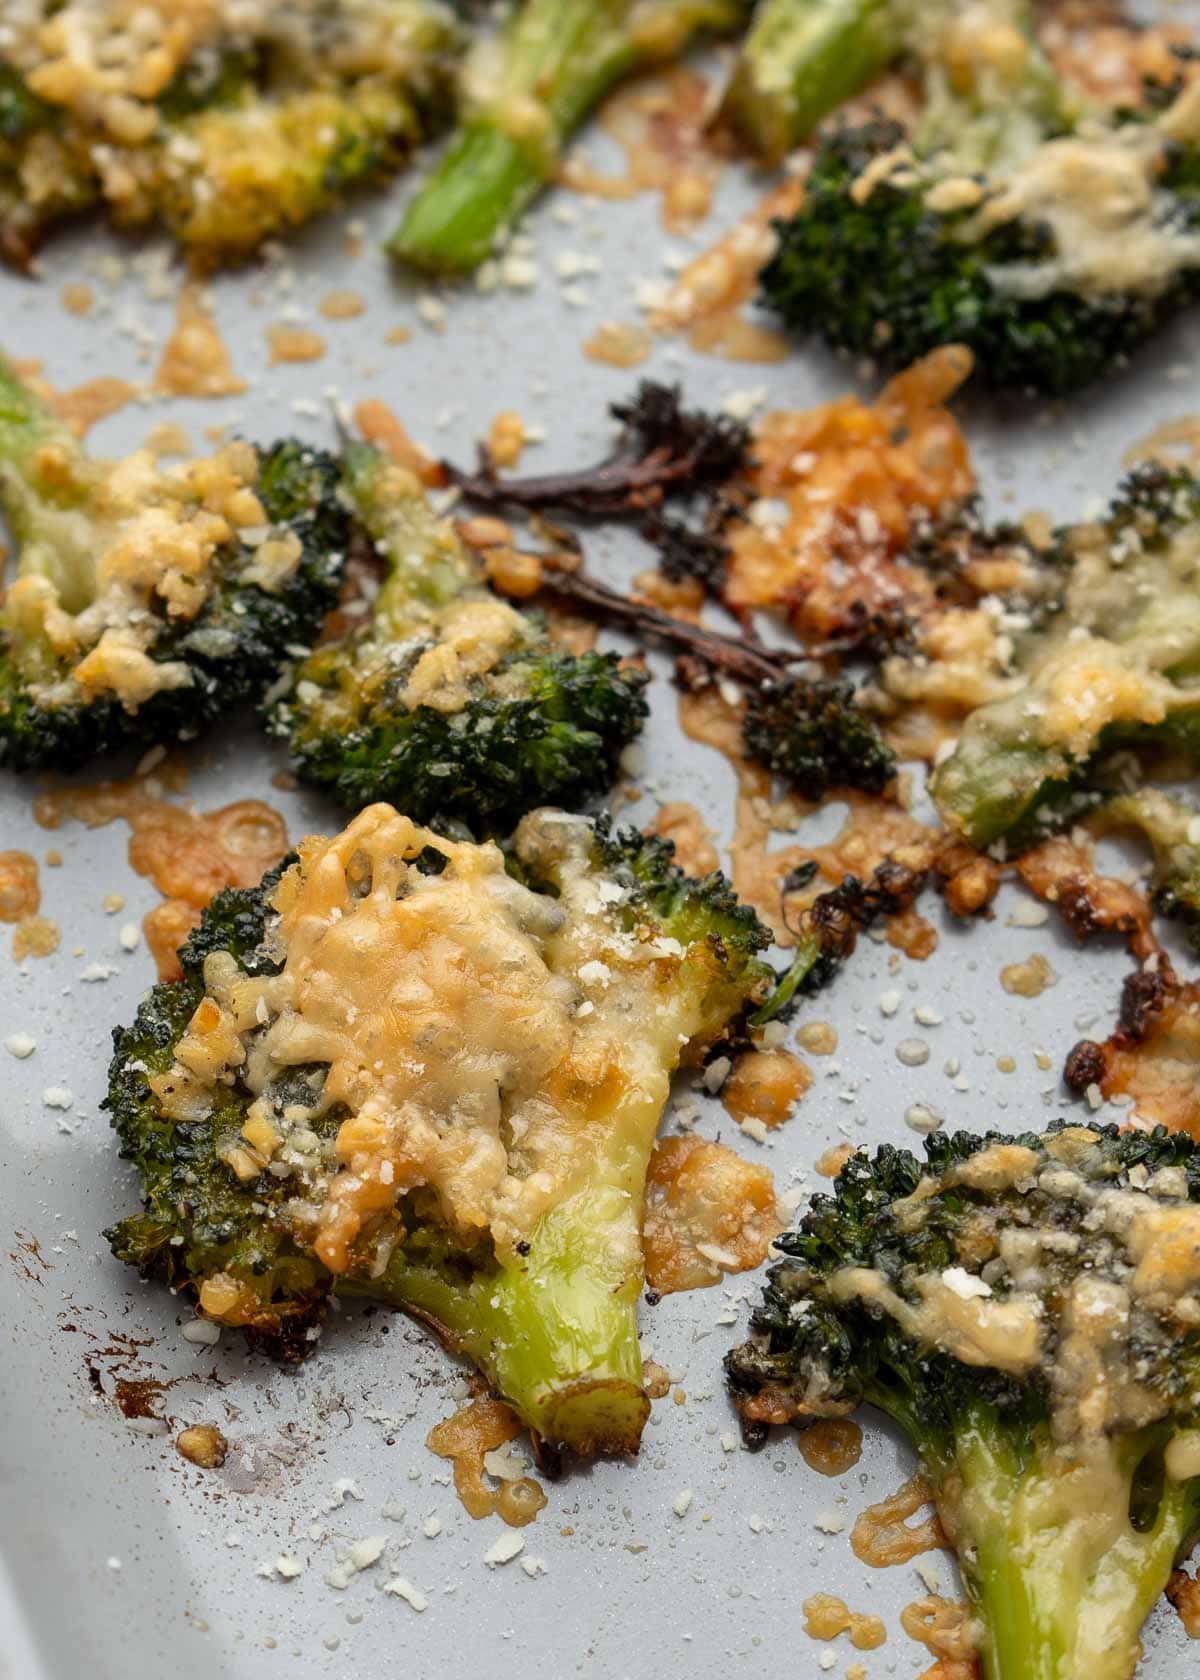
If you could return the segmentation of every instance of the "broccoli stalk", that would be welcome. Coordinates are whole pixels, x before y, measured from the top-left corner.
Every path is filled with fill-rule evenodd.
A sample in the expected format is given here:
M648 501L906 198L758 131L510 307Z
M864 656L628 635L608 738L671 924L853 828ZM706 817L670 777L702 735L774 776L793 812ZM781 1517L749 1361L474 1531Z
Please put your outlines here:
M1027 844L1048 827L1093 806L1110 793L1108 764L1117 749L1167 749L1194 763L1200 755L1200 608L1195 593L1192 549L1200 511L1200 480L1188 470L1147 466L1128 477L1104 521L1072 527L1060 536L1061 559L1069 568L1058 613L1022 647L1011 692L969 714L954 750L932 776L932 793L946 824L977 847L1004 840L1010 848Z
M287 440L261 452L237 442L210 458L163 470L146 450L117 463L90 459L74 436L0 358L0 503L19 548L18 574L0 606L0 762L16 768L77 766L102 753L194 736L231 707L261 698L293 643L309 639L334 600L348 539L348 519L338 499L335 463L325 455Z
M893 121L873 120L826 136L807 178L805 203L779 230L778 248L761 275L765 301L790 325L839 347L905 367L941 344L965 343L984 377L997 386L1064 395L1110 371L1196 293L1200 262L1200 171L1185 109L1086 117L1036 45L1026 5L990 0L991 23L984 28L975 7L970 18L913 8L911 45L925 82L925 112L910 133Z
M443 161L415 197L388 248L393 256L415 267L439 273L466 273L492 255L504 230L512 226L555 175L565 143L614 84L636 72L677 56L699 31L733 29L747 10L741 0L576 0L522 0L503 29L499 41L483 40L468 60L463 79L462 124Z
M768 1424L844 1415L865 1401L899 1423L917 1452L956 1550L980 1631L980 1654L986 1680L1130 1680L1140 1654L1139 1630L1177 1561L1200 1531L1196 1396L1200 1343L1190 1311L1192 1263L1173 1264L1171 1244L1191 1242L1200 1224L1200 1156L1187 1136L1057 1124L1041 1135L929 1138L924 1162L888 1146L850 1158L830 1196L816 1196L797 1228L777 1241L786 1258L772 1270L747 1343L726 1358L729 1381L752 1445L762 1441Z
M622 668L617 655L592 652L576 655L554 648L539 620L518 612L488 591L481 569L447 521L435 516L418 481L367 445L351 444L344 455L343 478L346 496L383 562L386 574L367 618L317 648L297 669L286 693L273 707L270 727L288 739L302 777L330 788L348 807L393 798L418 820L467 824L472 830L502 830L527 811L544 803L582 804L603 794L611 784L620 753L639 731L646 713L644 672Z
M804 140L830 111L856 93L895 58L903 45L906 7L893 0L760 0L721 105L723 113L767 161L776 162L790 149Z
M256 892L220 895L181 954L184 982L154 988L129 1031L117 1031L107 1104L126 1154L141 1170L146 1209L108 1233L115 1253L192 1291L209 1317L246 1328L287 1354L304 1353L332 1291L385 1301L426 1319L479 1368L541 1438L581 1453L635 1450L647 1415L635 1316L643 1275L640 1233L646 1169L675 1068L713 1043L772 980L758 954L770 937L718 875L693 881L673 866L670 844L557 811L539 810L521 822L506 859L496 846L449 842L376 805L330 842L311 839Z

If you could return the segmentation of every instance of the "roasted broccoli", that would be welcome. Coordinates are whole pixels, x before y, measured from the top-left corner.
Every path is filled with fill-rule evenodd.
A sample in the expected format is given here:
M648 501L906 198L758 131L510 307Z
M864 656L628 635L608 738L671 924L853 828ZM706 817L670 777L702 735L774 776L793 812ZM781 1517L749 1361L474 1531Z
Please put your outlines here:
M692 881L673 866L671 845L549 809L525 817L506 856L497 846L451 842L376 804L333 840L311 839L256 892L221 894L182 953L184 982L154 988L130 1029L117 1030L107 1103L123 1149L141 1170L146 1208L108 1233L115 1254L193 1292L203 1313L303 1353L332 1289L388 1302L421 1316L478 1366L538 1436L581 1452L635 1450L648 1412L635 1319L642 1274L640 1222L646 1168L674 1068L720 1035L730 1018L761 996L771 976L758 954L770 937L718 875Z
M830 1196L815 1196L797 1228L776 1240L785 1257L772 1271L748 1341L726 1358L729 1382L751 1442L761 1441L769 1424L845 1415L865 1401L889 1414L911 1438L956 1551L977 1622L986 1680L1130 1680L1140 1653L1139 1630L1178 1559L1200 1531L1200 1354L1195 1293L1200 1236L1200 1154L1188 1136L1059 1124L1041 1135L931 1136L924 1161L889 1146L850 1157Z
M567 0L519 0L497 39L484 38L468 57L461 81L461 126L442 163L419 192L388 248L393 256L420 269L443 273L465 273L493 255L500 241L557 172L565 144L607 92L627 75L676 57L701 30L732 30L749 11L746 0Z
M275 679L291 645L309 640L334 600L347 542L348 518L339 500L336 463L297 442L282 442L260 453L242 442L178 467L162 468L147 449L114 463L90 459L70 432L0 360L0 504L20 551L18 573L0 608L0 765L69 768L125 747L192 738L231 706L258 699Z
M383 0L382 5L330 7L321 0L266 4L233 24L219 8L163 9L33 0L5 30L0 46L0 252L26 263L47 228L69 213L102 202L119 225L162 222L196 260L207 265L248 255L267 238L310 219L351 187L393 172L413 150L447 93L449 59L461 38L451 12L436 0Z
M638 734L646 713L644 672L622 666L615 653L572 653L554 647L538 619L517 611L488 590L481 569L448 522L434 515L417 480L367 445L350 444L342 460L346 497L378 548L387 573L366 617L337 639L323 643L299 666L288 691L273 709L272 726L289 740L301 776L331 788L348 807L392 798L417 820L465 823L473 832L504 830L529 809L551 802L578 806L608 791L621 750Z
M905 367L938 345L961 343L973 350L980 373L997 386L1064 395L1110 372L1196 292L1200 273L1200 155L1193 140L1189 93L1161 112L1083 115L1033 41L1024 6L989 0L995 24L935 13L939 28L923 23L918 53L926 78L926 111L911 133L884 119L831 133L820 146L799 212L779 227L778 249L762 274L763 298L788 324L840 347ZM876 8L864 5L864 29Z
M1065 574L1058 609L1018 647L1012 692L981 707L968 716L953 752L933 774L932 792L946 824L977 847L1004 840L1010 848L1026 844L1048 826L1091 807L1113 791L1107 770L1114 750L1158 748L1195 763L1200 756L1200 598L1197 593L1200 480L1190 470L1149 465L1130 474L1104 520L1069 527L1059 538L1059 558Z

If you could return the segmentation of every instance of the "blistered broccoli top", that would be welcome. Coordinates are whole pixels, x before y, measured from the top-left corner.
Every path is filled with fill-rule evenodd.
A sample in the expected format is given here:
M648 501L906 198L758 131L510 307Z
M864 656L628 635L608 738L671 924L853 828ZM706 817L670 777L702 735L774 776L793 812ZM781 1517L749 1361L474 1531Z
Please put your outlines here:
M979 846L1004 838L1027 841L1041 824L1095 803L1102 787L1099 764L1109 748L1140 745L1173 748L1195 758L1200 722L1200 621L1196 584L1200 553L1200 485L1191 471L1150 466L1130 476L1104 520L1070 527L1061 538L1061 559L1066 570L1059 611L1020 647L1010 693L970 714L954 751L933 777L933 793L945 821Z
M207 1315L283 1335L337 1279L430 1317L543 1432L581 1444L635 1445L644 1415L634 1311L642 1274L640 1216L645 1170L673 1070L690 1045L710 1042L771 977L756 955L769 937L719 877L691 882L672 866L670 847L551 810L532 813L516 833L509 868L499 847L450 842L377 805L333 839L302 842L299 861L256 895L223 895L184 952L185 986L155 988L130 1032L117 1034L109 1104L124 1147L142 1168L148 1209L110 1233L116 1253L190 1283Z
M289 740L302 776L331 787L348 806L391 798L417 820L464 823L474 832L504 829L529 810L548 801L579 806L607 791L621 751L639 731L646 713L644 673L605 653L573 654L552 645L540 620L518 611L488 589L482 567L460 540L450 521L435 514L416 478L366 445L350 444L343 459L345 495L378 549L385 577L367 612L346 634L322 644L301 666L273 714L273 728Z
M726 1360L730 1384L753 1439L761 1438L767 1424L845 1414L865 1400L891 1414L915 1444L958 1558L975 1614L975 1637L988 1680L1130 1680L1140 1654L1139 1629L1200 1522L1200 1156L1187 1136L1058 1125L1041 1134L929 1138L924 1162L888 1146L849 1158L831 1196L816 1196L796 1229L776 1241L786 1257L773 1269L748 1342Z
M1041 1135L958 1135L928 1139L926 1162L889 1147L850 1158L831 1196L816 1196L797 1230L776 1240L784 1255L753 1325L758 1340L731 1356L731 1378L745 1396L749 1415L834 1416L886 1390L929 1433L951 1420L966 1393L1026 1411L1036 1402L1063 1443L1138 1427L1170 1414L1193 1415L1200 1390L1200 1166L1190 1138L1064 1126Z
M247 253L273 232L304 221L353 183L396 165L420 136L425 108L446 79L442 57L457 45L458 32L450 10L436 0L357 0L331 7L322 0L207 0L183 8L166 0L73 0L67 5L31 0L6 16L0 39L0 248L19 261L27 257L43 229L65 213L102 201L122 224L161 219L181 241L207 261Z
M209 457L165 467L145 448L115 463L89 459L76 440L0 362L0 501L19 546L18 576L8 588L0 615L0 763L68 767L104 750L196 733L219 711L259 694L274 677L287 645L309 636L332 601L348 535L330 460L298 444L284 443L262 453L238 441Z
M911 133L883 120L831 134L808 177L805 205L781 230L778 252L762 276L767 299L789 322L843 346L904 366L939 344L963 342L974 351L983 376L996 384L1065 393L1107 372L1195 292L1200 260L1200 177L1196 148L1200 93L1188 88L1165 111L1132 115L1088 111L1061 85L1035 44L1024 5L973 6L933 32L917 54L925 79L925 110Z

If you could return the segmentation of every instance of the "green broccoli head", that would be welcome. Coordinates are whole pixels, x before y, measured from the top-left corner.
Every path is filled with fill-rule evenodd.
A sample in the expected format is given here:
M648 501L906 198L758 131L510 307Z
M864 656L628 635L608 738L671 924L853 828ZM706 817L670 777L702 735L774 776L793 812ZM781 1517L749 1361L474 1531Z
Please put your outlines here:
M1200 1524L1200 1346L1193 1290L1200 1279L1200 1155L1187 1136L1057 1124L1042 1134L931 1137L923 1160L889 1146L850 1157L830 1196L816 1196L796 1229L776 1241L785 1258L772 1270L747 1343L727 1356L728 1382L753 1440L769 1423L844 1415L865 1401L887 1412L909 1434L932 1485L981 1625L981 1654L987 1680L1129 1680L1140 1653L1139 1627Z
M115 464L91 460L5 365L0 364L0 501L19 546L18 574L0 609L0 765L70 769L106 752L193 737L234 706L258 699L275 679L293 644L309 640L334 599L349 537L349 519L339 500L336 466L329 457L290 441L260 452L240 443L178 468L162 469L145 450Z
M1058 535L1058 558L1064 577L1056 612L1023 641L1008 693L969 714L952 754L939 765L932 779L932 793L946 824L975 845L1023 846L1104 800L1121 784L1112 760L1116 751L1158 752L1196 762L1200 755L1200 608L1197 604L1196 532L1200 509L1200 481L1189 469L1150 466L1140 468L1124 482L1106 518L1069 527Z
M474 831L502 831L526 811L545 803L580 806L603 794L612 783L620 753L639 731L646 713L645 674L604 653L571 654L553 647L539 619L518 612L487 590L481 570L448 523L433 513L417 480L365 446L353 445L346 455L345 486L353 508L374 541L386 575L367 618L317 649L297 670L289 690L272 711L272 728L289 740L301 776L329 788L350 808L386 798L397 801L418 820L465 824Z
M396 171L449 105L452 60L464 36L449 7L436 0L386 0L369 11L312 5L264 12L233 30L198 16L166 41L140 36L138 66L155 50L171 73L155 91L135 79L106 103L57 73L54 51L46 49L40 14L13 26L0 63L0 253L25 264L46 232L70 213L103 202L121 225L163 224L204 266L244 258L269 238L309 220L354 187ZM79 50L99 52L112 45L87 38L107 24L104 12L78 22Z
M807 179L804 206L778 229L778 249L762 274L763 298L792 328L821 335L832 345L903 367L939 346L958 342L971 348L982 376L996 386L1062 396L1111 373L1196 292L1200 265L1200 159L1193 146L1173 139L1169 120L1121 123L1068 135L1049 122L1031 139L1023 112L1016 157L962 158L962 141L909 135L897 125L880 119L827 136Z
M834 788L851 788L874 793L882 792L895 775L896 759L872 721L857 702L852 684L834 680L812 681L794 679L749 690L744 736L748 754L791 783L804 798L818 801Z
M247 1328L288 1353L303 1351L331 1290L390 1302L431 1322L453 1348L471 1358L541 1437L583 1451L635 1449L647 1414L635 1312L643 1276L640 1227L646 1168L675 1067L714 1040L771 978L758 953L769 937L717 876L691 882L673 867L669 847L550 809L525 817L509 848L448 841L377 804L332 840L310 839L255 892L221 894L183 951L184 981L154 988L131 1029L118 1031L106 1107L142 1177L146 1209L109 1233L115 1252L190 1291L208 1317Z

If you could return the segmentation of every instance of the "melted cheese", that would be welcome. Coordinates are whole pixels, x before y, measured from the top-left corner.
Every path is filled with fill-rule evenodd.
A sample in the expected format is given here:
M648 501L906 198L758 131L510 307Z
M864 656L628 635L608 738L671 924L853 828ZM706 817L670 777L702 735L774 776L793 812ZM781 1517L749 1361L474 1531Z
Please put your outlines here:
M247 978L227 954L212 954L205 964L206 993L177 1049L175 1066L151 1082L165 1115L185 1119L211 1110L215 1095L235 1073L256 1100L225 1157L233 1171L260 1170L264 1160L296 1186L288 1218L331 1270L381 1269L404 1232L402 1199L412 1196L465 1249L484 1241L509 1257L533 1235L541 1216L579 1188L605 1178L629 1204L630 1218L614 1231L613 1266L641 1270L638 1223L645 1155L669 1090L669 1072L701 1021L695 988L673 983L690 949L626 926L623 889L592 872L590 823L553 812L534 813L518 832L517 851L526 863L549 859L560 896L536 894L510 878L498 847L447 842L381 805L369 808L334 840L309 839L277 890L274 944L285 960L278 976ZM309 1105L277 1095L290 1069L321 1067L320 1091ZM322 1144L311 1122L330 1111L344 1114L332 1143ZM445 861L439 874L423 873L416 860L431 849Z
M269 534L263 508L254 488L259 466L253 448L234 442L211 457L163 468L147 449L114 463L82 462L57 441L43 445L34 462L34 476L48 489L65 483L83 506L41 509L24 560L31 570L8 590L4 613L22 638L32 643L44 639L68 668L65 676L30 684L34 697L47 706L111 693L132 711L156 693L189 685L192 676L186 662L154 660L149 651L160 631L162 613L177 622L195 619L218 583L219 562L240 544L251 558L241 566L241 580L275 591L294 573L303 552L294 533ZM37 571L41 547L55 551L45 564L59 574L74 573L89 601L80 611Z
M385 0L343 0L334 8L322 0L70 0L60 7L54 0L16 0L5 8L0 30L0 53L21 68L33 92L124 146L139 146L156 135L160 120L154 104L183 70L193 65L217 64L221 53L257 45L280 47L301 79L322 80L343 76L406 75L413 70L424 22L418 9Z
M1127 124L1115 130L1086 124L1075 135L1046 142L1006 178L969 225L968 236L980 235L1017 220L1049 230L1054 255L991 269L989 277L997 290L1024 298L1041 298L1060 288L1098 299L1127 295L1153 297L1164 291L1183 270L1200 265L1200 233L1179 227L1171 216L1171 199L1160 187L1170 142L1184 115L1195 107L1195 94L1190 94L1184 113L1176 106L1157 124Z

